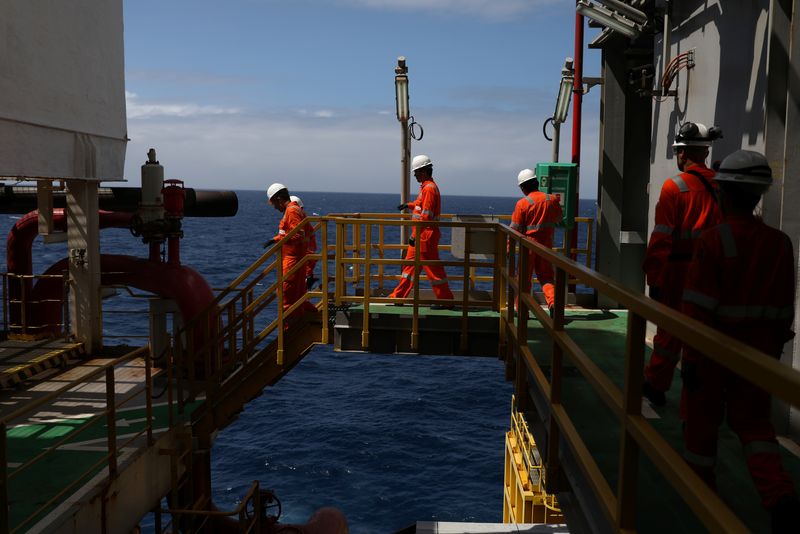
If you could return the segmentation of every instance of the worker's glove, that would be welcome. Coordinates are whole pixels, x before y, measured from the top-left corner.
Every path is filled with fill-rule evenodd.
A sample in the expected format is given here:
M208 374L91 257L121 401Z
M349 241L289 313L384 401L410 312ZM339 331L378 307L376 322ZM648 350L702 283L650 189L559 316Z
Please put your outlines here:
M660 301L661 289L660 287L654 286L650 286L649 291L649 295L651 299L658 301Z
M407 209L408 207L406 203L402 203L397 206L397 209L401 211Z
M280 237L273 237L273 238L263 243L263 248L268 248L277 243L280 241Z
M408 242L409 246L414 247L415 245L415 239L412 235L412 237L409 237Z
M684 360L681 365L681 377L683 381L683 384L687 391L693 392L699 388L702 384L702 380L697 375L697 368L695 363L691 362L687 362Z
M306 284L307 290L311 289L315 286L318 281L318 279L312 275L306 277Z

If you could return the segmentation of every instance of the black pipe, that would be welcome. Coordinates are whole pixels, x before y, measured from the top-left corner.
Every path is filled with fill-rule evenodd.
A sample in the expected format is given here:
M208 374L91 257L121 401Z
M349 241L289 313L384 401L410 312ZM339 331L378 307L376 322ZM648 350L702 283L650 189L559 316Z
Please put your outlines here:
M192 188L186 188L184 211L184 217L230 217L235 216L238 210L238 198L234 191L218 191L196 190ZM0 213L13 213L24 214L38 208L36 186L19 186L1 185L0 190ZM131 187L99 187L98 191L99 197L99 209L109 211L134 212L138 210L141 197L141 188ZM66 208L66 196L64 191L53 190L53 202L54 208Z

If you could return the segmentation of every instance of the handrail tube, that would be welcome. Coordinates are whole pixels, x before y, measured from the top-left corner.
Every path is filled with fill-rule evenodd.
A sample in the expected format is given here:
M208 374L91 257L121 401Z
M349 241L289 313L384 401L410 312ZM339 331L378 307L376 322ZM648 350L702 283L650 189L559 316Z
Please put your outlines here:
M44 396L31 402L7 415L0 417L0 423L7 423L15 419L20 417L27 412L32 411L49 402L65 392L104 372L107 367L115 366L133 359L137 357L143 352L149 350L147 346L138 348L127 354L117 358L109 362L102 364L96 369L78 379L73 380L67 384Z
M615 512L617 499L586 445L572 421L561 404L551 405L551 418L556 421L565 440L572 450L573 454L578 458L578 463L593 491L599 498L602 510L611 524L615 523ZM548 448L548 455L553 454Z
M767 390L776 392L776 396L796 406L800 406L800 372L787 366L758 350L742 343L706 325L649 298L637 295L625 288L609 277L589 270L584 266L554 253L539 243L525 240L519 242L526 248L533 250L544 259L579 278L584 284L599 290L631 311L654 323L658 324L678 338L705 354L713 360L741 376L747 376L749 381ZM502 228L504 232L521 235L511 229ZM724 356L719 353L724 348Z
M640 416L628 416L624 421L625 429L636 441L661 473L679 493L692 497L683 499L687 504L707 526L714 525L717 532L748 532L740 520L721 499L718 494L704 483L697 483L699 478L683 459L647 421L644 417ZM713 508L718 509L722 517L718 517L708 511Z

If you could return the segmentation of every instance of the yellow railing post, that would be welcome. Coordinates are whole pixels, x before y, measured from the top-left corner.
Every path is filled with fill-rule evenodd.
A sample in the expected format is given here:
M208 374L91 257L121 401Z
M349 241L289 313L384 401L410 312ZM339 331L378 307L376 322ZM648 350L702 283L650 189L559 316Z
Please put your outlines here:
M329 299L328 260L329 251L328 246L328 222L323 220L321 223L322 244L321 251L322 255L320 259L321 267L321 275L322 279L321 283L322 301L322 339L326 344L329 340Z
M281 246L278 251L278 260L280 265L276 268L277 284L276 292L277 294L277 314L278 344L276 357L277 365L283 365L284 359L284 325L285 319L283 311L284 307L283 276L283 247Z
M384 244L385 238L384 225L382 224L378 226L379 236L379 258L384 260L385 256ZM383 291L384 287L384 266L382 262L378 266L378 286L379 290Z
M345 253L344 240L346 235L344 226L346 222L339 220L335 220L336 228L335 261L335 302L338 307L342 304L342 298L345 294Z
M559 451L560 429L556 417L551 416L548 434L548 441L546 470L549 474L547 492L552 493L557 493L557 474L560 467ZM550 386L550 404L552 408L561 407L562 378L563 374L563 351L554 337L553 341ZM555 300L553 326L553 331L563 331L564 325L564 314L565 294L567 282L567 274L561 267L556 267Z
M106 396L107 428L108 461L109 477L112 479L117 476L117 458L116 435L116 425L115 412L116 414L115 395L114 366L109 366L106 370Z
M461 353L466 353L468 349L469 301L471 282L467 280L470 272L470 265L471 233L467 227L465 227L465 237L464 276L462 299L461 329L460 338L460 345L459 349Z
M643 377L646 321L636 313L630 312L628 316L627 334L625 352L625 367L623 397L623 407L626 418L641 416L641 405ZM635 530L636 516L636 496L639 454L639 446L631 433L627 424L622 424L622 433L620 450L617 509L617 527L621 530Z
M361 339L362 350L369 350L369 322L370 294L371 266L370 262L371 256L371 239L372 225L367 222L366 227L365 253L364 280L363 296L364 300L363 304L362 325L362 341Z
M421 271L420 265L419 238L421 234L421 226L418 222L413 224L415 236L416 234L413 279L413 303L412 320L411 351L417 351L419 346L419 300Z
M0 421L0 534L7 534L9 531L9 505L8 498L9 494L8 487L8 474L7 433L7 425L5 421Z
M497 311L499 316L498 335L498 358L504 360L506 356L507 344L506 322L504 314L507 310L505 306L506 294L506 270L507 266L506 245L506 239L503 233L495 228L495 259L493 295L493 309Z

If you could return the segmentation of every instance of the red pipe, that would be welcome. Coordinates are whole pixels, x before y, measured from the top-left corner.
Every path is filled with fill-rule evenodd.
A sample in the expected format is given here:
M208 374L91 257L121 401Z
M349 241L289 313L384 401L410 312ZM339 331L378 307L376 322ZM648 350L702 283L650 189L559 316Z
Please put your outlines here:
M34 210L20 218L9 232L7 239L7 272L19 275L32 275L32 248L33 242L38 235L38 210ZM100 228L119 227L125 228L129 227L133 213L98 211ZM31 284L30 279L24 279L22 284L18 283L9 283L8 290L8 300L19 300L24 287L26 295L30 294ZM53 229L66 232L66 218L64 209L53 209ZM21 309L17 306L9 306L9 323L19 325L21 317Z
M128 285L176 301L183 318L187 322L206 310L214 298L212 290L204 278L190 267L158 262L131 256L105 254L100 256L101 276L101 285ZM62 322L63 292L61 281L54 279L44 278L39 280L32 290L31 299L40 303L32 313L32 318L38 326L48 326L45 331L58 331L57 325ZM216 318L212 315L206 328L196 328L195 346L199 347L203 340L203 334L215 331ZM58 274L67 268L68 259L64 258L51 266L44 274ZM199 370L203 368L205 362L197 362Z
M583 86L582 80L584 25L584 16L576 12L575 21L574 64L573 109L572 140L572 163L578 164L578 175L574 195L574 204L577 216L579 213L580 160ZM577 246L577 228L575 224L570 233L570 241L572 248ZM576 254L570 252L570 259L576 260Z

